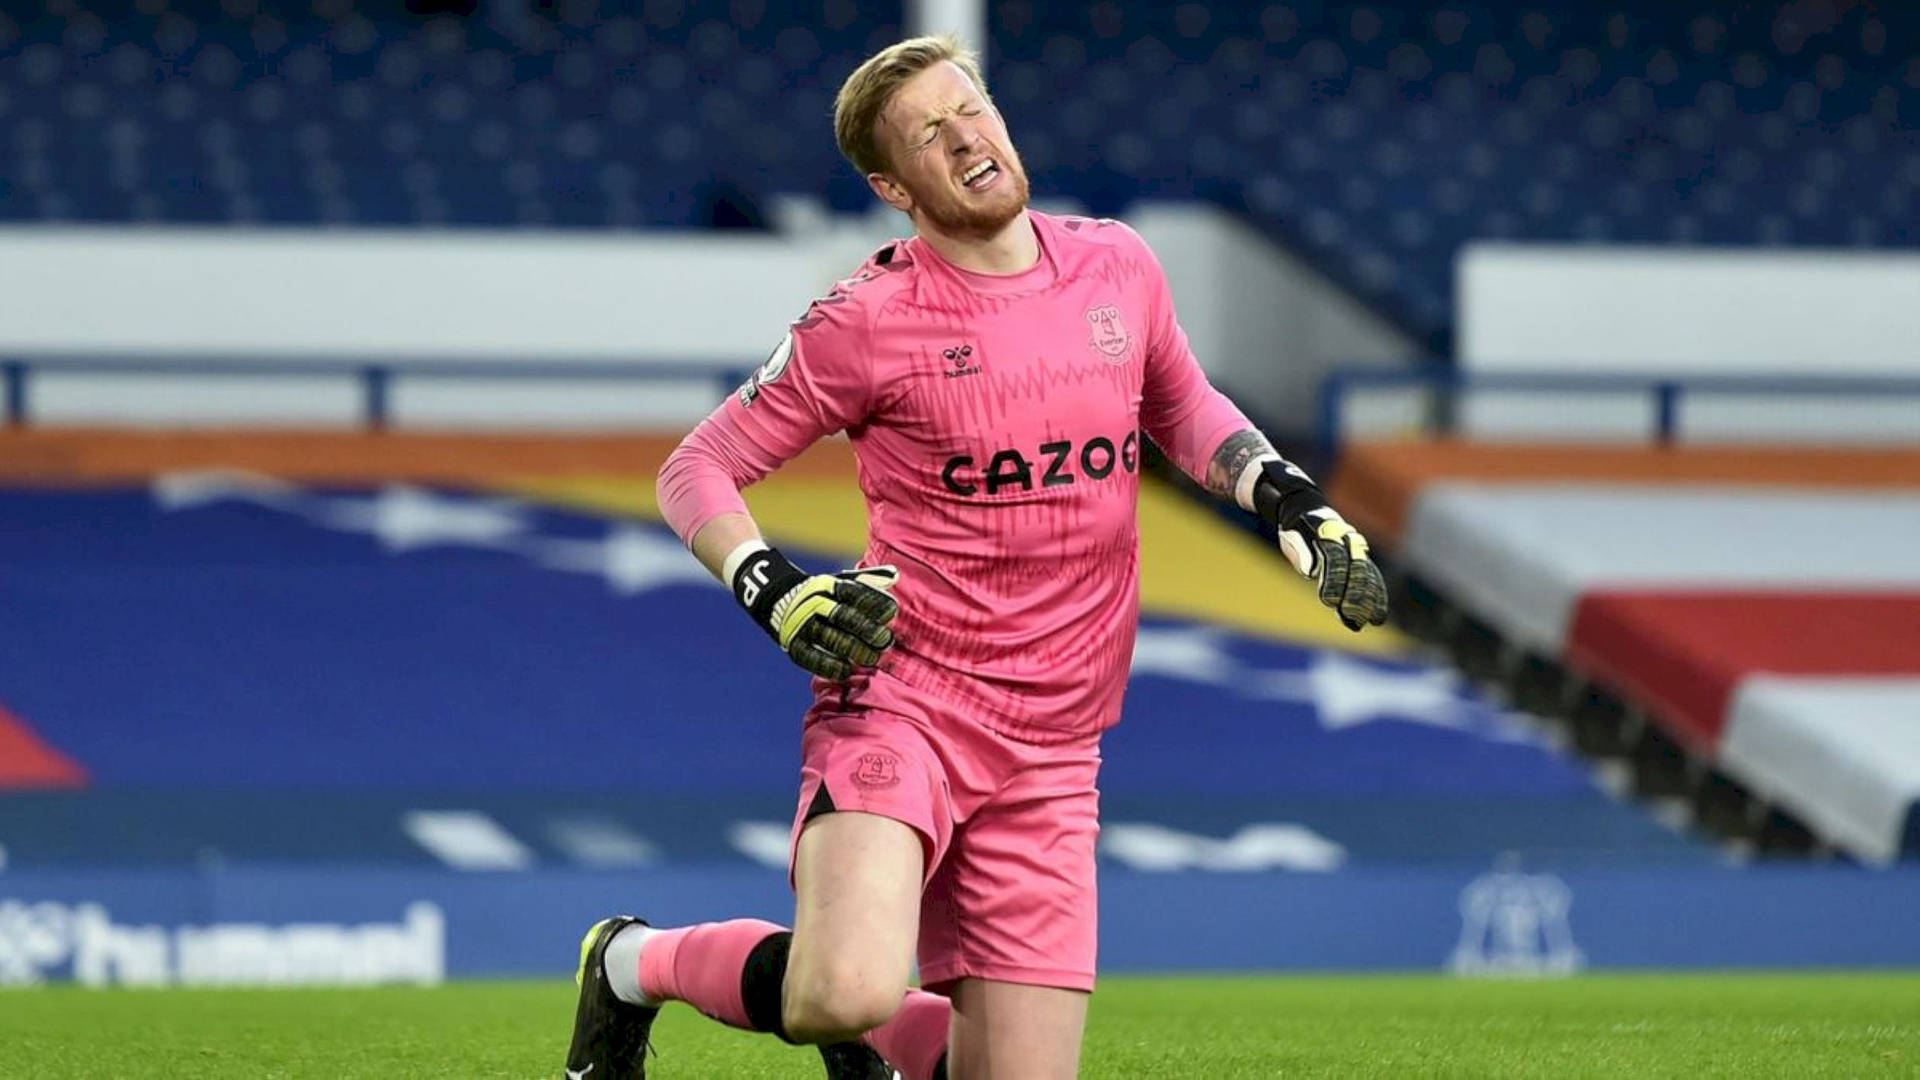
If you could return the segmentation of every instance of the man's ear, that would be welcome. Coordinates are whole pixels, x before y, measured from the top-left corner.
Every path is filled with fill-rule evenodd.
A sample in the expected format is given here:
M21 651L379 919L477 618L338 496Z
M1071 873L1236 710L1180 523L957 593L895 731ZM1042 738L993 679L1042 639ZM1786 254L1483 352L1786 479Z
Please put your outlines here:
M901 212L910 214L913 208L913 201L910 194L892 178L882 173L869 173L866 178L873 193L884 202Z

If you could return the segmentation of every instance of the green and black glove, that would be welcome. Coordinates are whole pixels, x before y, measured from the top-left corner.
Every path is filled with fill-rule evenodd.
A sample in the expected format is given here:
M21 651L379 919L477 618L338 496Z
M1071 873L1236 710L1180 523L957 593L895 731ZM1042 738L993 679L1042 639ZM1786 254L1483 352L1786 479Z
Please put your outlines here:
M1315 580L1321 602L1334 610L1348 629L1358 632L1365 625L1384 625L1388 615L1387 591L1382 573L1370 558L1368 541L1329 506L1322 492L1303 472L1288 462L1271 459L1263 462L1253 490L1254 510L1276 528L1279 543L1286 557L1302 575Z
M861 668L872 668L894 640L889 625L898 613L898 601L888 592L898 580L898 570L892 566L866 567L833 574L807 574L770 546L748 554L734 570L730 584L738 601L796 663L816 675L835 681L845 681Z

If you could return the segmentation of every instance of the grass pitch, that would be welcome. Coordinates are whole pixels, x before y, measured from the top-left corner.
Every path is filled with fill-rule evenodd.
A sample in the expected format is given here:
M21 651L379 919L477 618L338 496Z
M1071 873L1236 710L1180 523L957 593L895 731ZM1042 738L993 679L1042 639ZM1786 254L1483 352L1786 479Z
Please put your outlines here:
M1428 976L1171 979L1108 978L1095 996L1081 1073L1087 1078L1358 1077L1920 1077L1920 974L1591 976L1556 982L1464 982ZM437 990L91 991L68 988L0 991L0 1078L388 1079L531 1080L558 1077L571 1017L573 987L559 982L458 984ZM680 1005L662 1014L650 1076L663 1080L821 1077L815 1052L722 1028Z

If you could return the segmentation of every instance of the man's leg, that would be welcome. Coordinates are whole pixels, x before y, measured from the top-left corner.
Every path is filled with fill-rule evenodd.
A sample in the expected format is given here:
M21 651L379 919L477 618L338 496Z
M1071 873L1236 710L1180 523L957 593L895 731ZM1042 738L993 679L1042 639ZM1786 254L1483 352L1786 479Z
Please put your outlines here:
M903 823L873 814L840 811L812 819L802 833L795 858L796 918L793 932L760 920L734 920L672 929L630 928L637 979L629 984L618 970L609 977L616 993L655 1005L674 1000L687 1002L711 1018L742 1029L775 1033L795 1043L831 1043L851 1040L891 1019L907 992L915 939L924 852L919 835ZM624 940L609 948L609 966L616 969Z
M952 1008L946 998L906 988L917 923L923 846L917 833L894 820L861 813L831 813L807 824L796 852L796 928L785 951L781 979L781 1034L792 1041L825 1044L849 1042L861 1036L908 1080L936 1080L945 1055ZM748 958L737 1021L710 1006L732 996L714 992L700 1008L710 1016L752 1030L770 1030L763 1017L771 1011L772 965L755 973ZM732 927L778 929L767 923L708 924L719 943ZM688 957L697 973L700 959L726 970L730 956ZM641 982L656 986L663 997L675 997L662 974Z
M651 1012L668 1000L686 1001L715 1020L797 1042L841 1043L883 1023L870 1041L884 1052L927 1058L924 1045L935 1036L944 1049L946 1002L907 989L924 867L943 850L949 833L938 762L921 737L894 717L832 718L809 726L804 741L803 788L795 839L796 934L760 920L738 920L665 930L628 924L593 956L605 956L603 984L621 1005ZM925 1080L919 1069L898 1063L912 1080Z
M1072 1080L1077 1076L1081 1042L1090 995L1086 992L974 978L962 979L953 989L953 1015L946 1075L952 1080Z
M791 948L785 965L781 1014L786 1036L800 1042L827 1043L851 1040L891 1019L908 989L918 925L919 899L926 853L920 836L904 823L870 813L838 812L817 816L805 825L795 852L796 916Z
M1098 831L1097 742L1076 745L1012 748L1021 759L990 803L973 810L928 884L922 903L921 975L931 984L951 992L954 1012L947 1069L948 1080L1067 1080L1075 1076L1089 995L1093 987L1097 948L1096 852Z

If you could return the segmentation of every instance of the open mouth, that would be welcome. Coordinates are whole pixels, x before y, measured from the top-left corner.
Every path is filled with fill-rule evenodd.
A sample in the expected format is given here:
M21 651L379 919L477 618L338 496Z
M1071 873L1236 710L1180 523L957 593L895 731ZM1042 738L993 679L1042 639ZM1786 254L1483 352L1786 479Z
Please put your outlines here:
M994 159L988 158L981 161L964 173L960 179L961 184L968 189L978 191L990 186L1001 173Z

